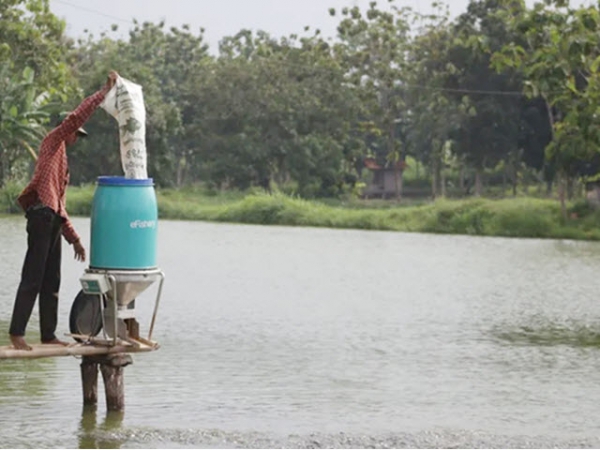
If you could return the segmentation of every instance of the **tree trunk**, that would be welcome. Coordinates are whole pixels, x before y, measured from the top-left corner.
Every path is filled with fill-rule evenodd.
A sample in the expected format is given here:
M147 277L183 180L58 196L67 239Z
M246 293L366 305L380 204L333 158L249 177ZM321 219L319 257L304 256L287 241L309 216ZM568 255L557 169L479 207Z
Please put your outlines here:
M565 221L567 220L566 199L566 176L560 175L558 182L558 192L561 209L561 213L562 217Z
M432 183L431 187L432 195L432 199L435 200L438 195L438 179L440 173L439 170L439 160L435 154L432 159L431 181Z
M400 169L396 167L394 170L394 175L395 189L396 199L399 203L402 199L403 176L403 171Z
M513 197L516 197L517 195L518 179L518 170L516 166L515 166L513 171L512 186L512 193Z
M185 158L181 157L180 157L176 160L178 161L177 165L176 178L176 185L177 187L181 187L183 183L184 179L185 164Z
M483 189L482 182L482 169L478 168L476 169L475 180L475 196L480 197L482 194Z
M524 173L523 176L521 180L522 182L522 189L524 193L528 196L529 194L529 184L528 177ZM517 170L516 174L517 176L517 180L515 183L515 189L519 188L518 187L519 174Z
M546 196L548 197L552 197L553 186L553 182L552 180L548 180L547 182L546 180Z
M446 198L447 196L446 179L446 175L445 170L441 170L440 177L441 190L441 194L442 198Z
M389 126L388 134L389 142L388 150L389 148L389 155L393 155L392 159L394 167L394 175L395 193L396 199L399 203L401 201L402 193L402 169L397 168L400 163L401 165L402 158L400 154L396 155L396 143L395 126L393 122Z
M565 200L566 193L566 189L565 182L566 184L565 176L560 174L560 169L559 167L558 182L558 192L562 216L565 221L567 220L566 199ZM550 126L552 141L554 138L554 118L552 114L552 110L550 105L546 98L544 98L546 104ZM548 184L548 190L550 190L552 185L550 181Z
M574 178L570 176L566 178L566 185L567 197L569 201L573 200L574 196L575 182Z
M6 174L7 170L6 165L6 156L5 158L6 151L2 149L0 155L0 188L4 187L6 179Z
M401 169L399 172L399 181L398 179L399 185L399 191L401 196L403 196L404 174L404 169Z

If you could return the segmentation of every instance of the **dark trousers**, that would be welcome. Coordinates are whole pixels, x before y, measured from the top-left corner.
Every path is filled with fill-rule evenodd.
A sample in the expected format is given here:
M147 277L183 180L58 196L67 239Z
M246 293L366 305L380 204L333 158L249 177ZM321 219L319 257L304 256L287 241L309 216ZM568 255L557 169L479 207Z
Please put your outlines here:
M43 343L56 339L55 332L57 324L58 306L58 296L60 285L61 263L61 236L62 218L49 208L45 207L38 209L28 210L26 214L27 222L28 247L22 270L21 280L16 296L9 333L14 336L24 336L36 299L39 293L39 312L41 339Z

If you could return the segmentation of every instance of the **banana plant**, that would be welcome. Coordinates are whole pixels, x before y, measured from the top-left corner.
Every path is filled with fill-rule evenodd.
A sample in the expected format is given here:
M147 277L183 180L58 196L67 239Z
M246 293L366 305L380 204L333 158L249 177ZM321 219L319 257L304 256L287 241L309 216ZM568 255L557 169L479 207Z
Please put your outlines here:
M34 160L38 159L34 148L38 146L47 131L45 126L49 121L57 105L49 101L49 94L45 92L39 92L35 84L35 74L31 68L26 68L20 73L15 73L10 65L5 63L0 66L0 154L1 174L0 185L3 185L9 175L9 171L18 160L24 159L24 151Z

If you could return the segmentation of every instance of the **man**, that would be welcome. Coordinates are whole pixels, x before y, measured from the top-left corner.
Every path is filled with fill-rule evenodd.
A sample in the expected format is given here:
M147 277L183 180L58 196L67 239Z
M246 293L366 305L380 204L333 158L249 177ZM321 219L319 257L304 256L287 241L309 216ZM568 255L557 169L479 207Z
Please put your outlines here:
M21 350L32 350L23 337L36 300L39 293L39 309L41 340L42 344L67 344L57 339L55 333L57 324L58 306L58 298L61 270L61 234L74 249L75 259L83 262L86 258L86 252L70 220L65 207L66 193L69 177L66 147L75 144L78 138L88 134L81 128L101 103L116 81L118 74L112 70L104 87L94 94L87 98L42 140L33 177L17 200L25 212L27 220L28 247L23 266L20 284L17 291L9 333L13 348Z

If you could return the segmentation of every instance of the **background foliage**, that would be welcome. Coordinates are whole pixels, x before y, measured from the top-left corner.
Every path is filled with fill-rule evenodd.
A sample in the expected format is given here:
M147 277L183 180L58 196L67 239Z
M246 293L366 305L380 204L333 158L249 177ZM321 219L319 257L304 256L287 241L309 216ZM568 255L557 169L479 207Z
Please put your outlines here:
M50 12L48 0L0 0L0 184L21 183L27 179L39 140L54 122L56 111L72 108L85 96L99 88L111 68L143 86L148 113L147 134L149 172L161 187L179 187L201 183L211 190L244 190L255 187L269 192L276 190L306 198L352 196L373 177L363 162L368 157L394 172L395 198L407 194L433 196L531 193L530 185L540 186L539 194L550 194L556 184L561 200L577 194L577 187L598 173L600 134L598 108L600 92L600 14L595 6L571 8L568 1L548 0L528 8L522 0L473 0L464 14L450 19L443 4L438 4L434 14L423 15L390 2L382 7L373 1L367 11L354 7L328 13L339 20L338 37L329 41L308 27L298 34L276 39L267 33L243 30L222 40L217 54L209 53L202 30L166 27L164 23L135 23L127 38L112 37L110 33L73 41L64 35L65 24ZM117 123L100 110L86 125L91 137L70 150L71 181L75 186L93 182L99 174L120 174Z

